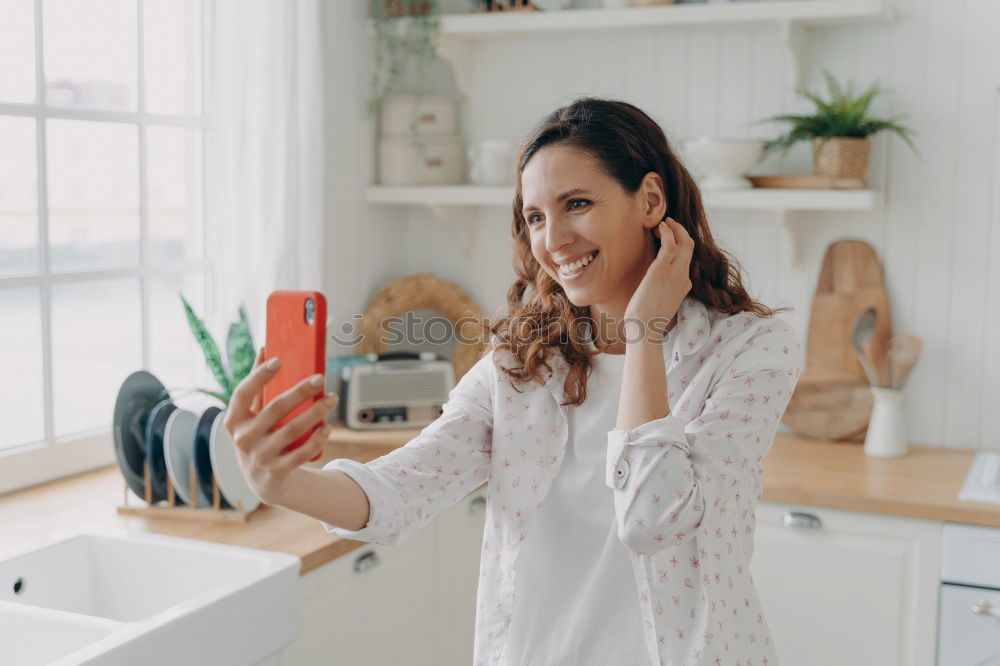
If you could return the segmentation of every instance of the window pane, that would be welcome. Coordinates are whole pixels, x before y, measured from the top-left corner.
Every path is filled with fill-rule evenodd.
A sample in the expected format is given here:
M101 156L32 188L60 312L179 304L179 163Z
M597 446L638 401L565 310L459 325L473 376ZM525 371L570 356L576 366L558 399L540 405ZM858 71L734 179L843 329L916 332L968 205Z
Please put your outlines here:
M0 70L3 74L0 78L0 101L30 103L35 101L34 14L34 0L2 0L2 20L0 20Z
M43 41L47 104L60 106L137 111L137 0L43 0Z
M195 387L217 391L221 390L213 376L208 372L203 353L190 329L179 293L183 294L198 316L205 320L204 297L205 274L199 272L181 275L157 276L149 278L150 338L150 371L157 376L172 393L177 389L184 391ZM228 368L225 336L229 331L215 331L210 331Z
M201 4L200 0L143 0L145 90L145 110L151 113L199 115L201 110Z
M139 217L138 208L138 156L137 126L121 124L68 120L47 120L49 235L52 269L60 270L137 264L138 259Z
M150 258L157 263L202 257L201 170L201 130L158 126L148 126L147 131L147 167Z
M37 287L0 290L0 361L4 370L0 375L0 442L0 449L44 440L44 415L40 301L40 294Z
M0 275L39 271L37 212L37 178L35 119L0 116Z
M52 291L53 389L55 432L58 437L110 426L118 390L127 376L142 367L141 342L141 326L138 279L130 278L53 285Z

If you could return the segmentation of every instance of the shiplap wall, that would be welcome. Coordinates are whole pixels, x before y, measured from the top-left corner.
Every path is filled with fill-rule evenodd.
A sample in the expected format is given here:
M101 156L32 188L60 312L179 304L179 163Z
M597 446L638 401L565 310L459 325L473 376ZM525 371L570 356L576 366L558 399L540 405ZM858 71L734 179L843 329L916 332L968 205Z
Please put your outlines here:
M812 30L805 68L806 88L822 90L822 67L862 89L879 79L888 92L871 105L876 117L908 113L903 122L915 129L919 158L900 139L880 134L874 142L869 182L886 190L887 206L873 213L820 213L803 216L802 267L793 269L789 244L772 215L760 212L710 212L714 235L741 262L752 295L770 305L790 305L796 310L783 314L794 324L804 344L819 265L829 243L844 238L864 239L876 249L886 275L894 333L911 333L924 338L924 354L910 378L905 397L911 441L936 446L1000 450L1000 436L993 424L1000 413L1000 350L994 336L1000 324L1000 141L1000 3L995 0L895 0L893 22ZM583 93L631 101L659 121L679 149L684 138L706 135L770 138L781 126L749 123L780 112L809 111L810 104L785 93L785 56L777 26L655 29L630 33L546 35L483 42L476 50L476 82L462 113L462 133L467 142L488 138L520 139L547 112ZM366 209L364 240L382 261L362 261L341 245L329 247L340 272L329 279L331 293L343 292L343 279L354 264L365 278L348 299L362 304L384 281L412 272L430 271L461 284L489 312L501 307L513 274L510 264L509 209L485 208L478 213L476 243L464 256L452 227L421 207L371 207ZM754 173L810 172L809 146L800 143L785 159L775 155L755 169ZM437 63L425 90L452 93L457 90L445 63ZM349 172L356 187L359 162L341 151L332 155L331 180ZM374 152L375 124L365 118L363 140L351 139L357 150L366 141ZM370 181L374 183L374 160L364 155ZM339 220L331 208L332 229L354 220Z

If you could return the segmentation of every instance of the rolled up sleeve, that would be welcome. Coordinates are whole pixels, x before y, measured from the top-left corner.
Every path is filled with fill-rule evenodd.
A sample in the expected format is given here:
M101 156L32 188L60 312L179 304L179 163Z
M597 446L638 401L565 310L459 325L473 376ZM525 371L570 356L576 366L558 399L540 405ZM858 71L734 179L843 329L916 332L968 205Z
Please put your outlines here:
M725 511L729 498L751 483L754 503L762 490L763 464L801 371L796 337L790 324L780 319L767 319L746 342L709 394L699 414L691 422L671 414L630 429L612 429L608 434L606 485L613 490L619 540L633 552L653 554L691 538L704 521Z
M369 521L360 530L348 530L320 521L326 531L340 537L394 547L406 540L413 532L488 480L492 450L494 380L496 376L491 350L467 372L450 392L442 414L405 445L367 463L342 458L329 461L322 469L336 469L348 475L363 489L369 500Z

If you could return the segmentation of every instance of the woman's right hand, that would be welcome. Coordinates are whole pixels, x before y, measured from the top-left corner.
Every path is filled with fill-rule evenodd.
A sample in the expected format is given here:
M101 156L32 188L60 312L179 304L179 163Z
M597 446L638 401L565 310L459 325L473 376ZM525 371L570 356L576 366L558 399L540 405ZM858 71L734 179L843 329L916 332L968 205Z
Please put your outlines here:
M299 404L323 391L326 379L322 374L306 378L274 399L261 410L262 388L275 374L279 364L275 363L273 368L263 362L263 351L261 347L251 372L234 389L222 423L235 444L239 465L245 478L257 496L267 504L277 504L286 488L291 472L320 453L332 427L325 423L300 447L286 452L285 448L324 419L337 404L340 397L335 393L329 394L276 430L273 427ZM315 377L321 378L320 384L309 383ZM271 359L270 364L279 359Z

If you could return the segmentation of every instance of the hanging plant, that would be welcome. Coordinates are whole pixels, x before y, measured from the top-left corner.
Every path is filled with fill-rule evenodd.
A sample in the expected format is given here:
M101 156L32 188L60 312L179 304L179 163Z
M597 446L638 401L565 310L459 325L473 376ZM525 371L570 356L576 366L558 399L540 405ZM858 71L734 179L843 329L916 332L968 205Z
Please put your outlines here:
M437 41L440 25L438 0L370 0L371 14L374 36L374 60L370 80L369 114L376 112L387 95L392 93L402 74L404 65L410 57L415 59L418 76L417 92L410 123L411 136L414 144L422 150L424 146L418 131L419 124L418 105L423 96L423 84L426 80L426 73L437 54Z

